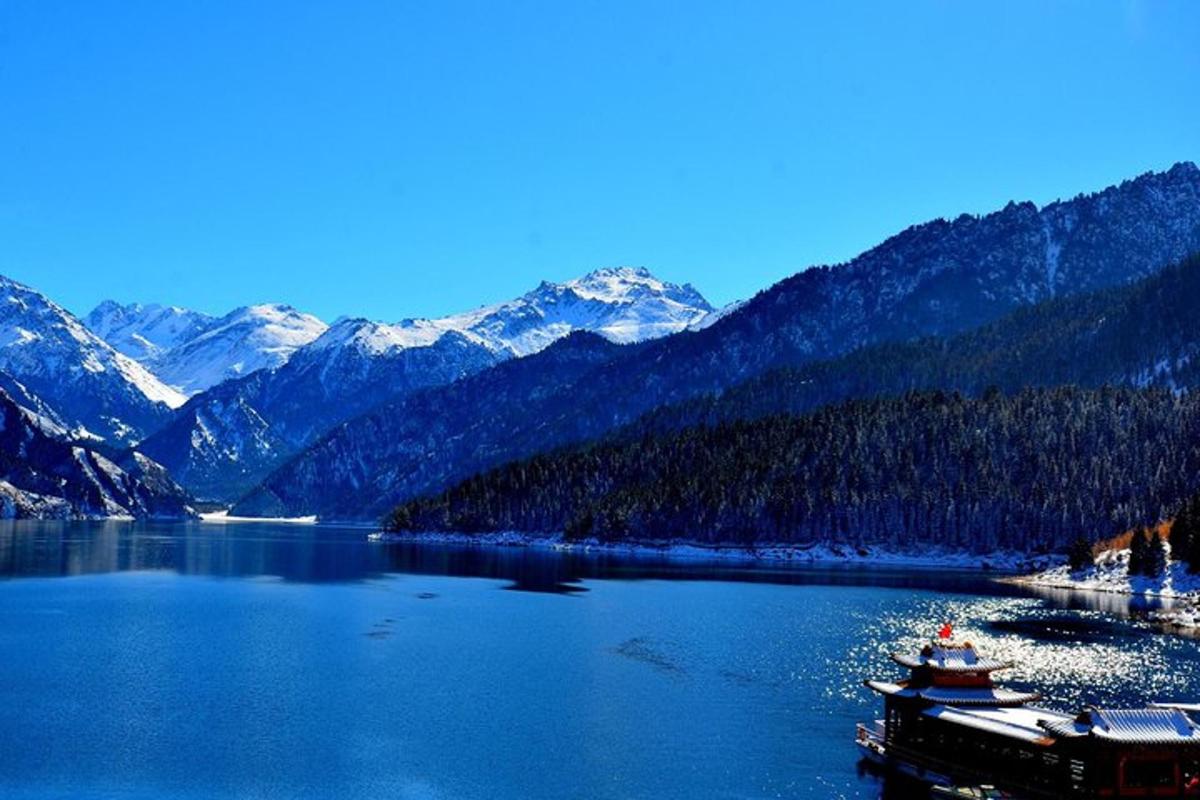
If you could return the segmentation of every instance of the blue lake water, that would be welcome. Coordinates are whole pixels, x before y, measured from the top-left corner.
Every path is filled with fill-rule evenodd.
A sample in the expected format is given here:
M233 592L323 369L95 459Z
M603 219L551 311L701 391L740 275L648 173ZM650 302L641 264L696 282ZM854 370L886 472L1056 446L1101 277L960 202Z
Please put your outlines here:
M1044 689L1058 706L1200 697L1200 653L1195 640L1155 635L1147 623L1127 617L1124 600L1032 595L976 575L847 569L757 569L576 556L512 549L479 550L367 543L364 531L268 524L210 525L9 523L0 527L0 797L9 798L776 798L905 796L858 769L853 723L873 717L877 704L861 679L898 674L886 655L893 648L916 645L948 617L980 648L1021 662L1008 682Z

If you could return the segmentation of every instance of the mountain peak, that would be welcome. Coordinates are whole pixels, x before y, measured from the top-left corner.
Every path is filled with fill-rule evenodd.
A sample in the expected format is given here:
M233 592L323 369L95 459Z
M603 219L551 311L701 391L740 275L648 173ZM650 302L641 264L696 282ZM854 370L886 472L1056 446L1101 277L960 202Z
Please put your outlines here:
M125 304L110 299L100 302L83 320L89 329L120 352L143 364L147 364L181 342L199 333L214 320L211 316L179 307L154 304L131 303Z
M133 303L123 305L106 299L88 315L86 322L91 330L118 350L146 366L165 382L190 395L230 378L237 377L262 368L280 366L298 348L316 339L327 327L318 318L281 303L265 303L239 307L219 317L175 306Z
M137 362L120 353L84 325L79 319L41 293L12 279L0 275L0 369L51 406L69 427L116 439L135 438L185 400L182 396L161 382Z
M585 280L597 278L607 278L614 277L628 280L647 279L655 279L649 268L642 266L618 266L599 268L588 273L579 280Z
M1200 169L1193 161L1182 161L1176 163L1168 170L1166 174L1174 178L1183 178L1191 180L1200 179Z

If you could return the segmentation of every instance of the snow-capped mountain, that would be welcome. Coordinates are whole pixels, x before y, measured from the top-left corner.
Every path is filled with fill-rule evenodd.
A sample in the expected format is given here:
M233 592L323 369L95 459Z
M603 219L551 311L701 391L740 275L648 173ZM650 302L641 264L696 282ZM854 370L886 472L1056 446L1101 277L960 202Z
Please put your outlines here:
M129 452L116 460L89 447L62 438L60 429L45 425L44 419L17 404L7 392L0 390L0 518L45 518L68 519L114 517L185 517L193 514L183 490L173 482L162 467L143 455Z
M286 305L264 304L239 308L219 318L182 308L135 304L123 305L106 300L87 316L88 326L117 349L141 362L166 384L189 396L228 380L259 370L280 367L296 350L318 338L328 327L320 320Z
M694 287L661 281L642 266L598 269L582 277L562 283L543 282L535 289L517 299L455 315L434 319L407 319L391 325L362 319L340 321L330 333L314 344L312 351L351 347L367 355L377 355L394 350L428 346L451 331L504 357L531 355L575 330L591 331L617 343L637 342L674 333L693 325L714 310Z
M393 397L447 384L510 358L532 354L574 331L593 331L615 342L634 342L682 330L713 309L694 288L663 282L643 268L610 268L561 284L546 283L512 301L438 319L405 320L392 324L359 319L341 319L313 342L297 351L285 364L194 396L171 424L141 445L141 450L167 466L178 480L203 499L233 500L280 462L339 423Z
M280 367L300 348L318 338L327 328L326 324L314 316L300 312L290 306L278 304L263 304L236 309L213 323L198 335L170 349L149 363L150 368L166 383L191 396L226 380L246 375L258 370Z
M109 346L72 314L33 289L0 276L0 370L53 411L55 418L78 436L133 442L163 423L186 399L177 391L164 384L139 363Z
M534 290L513 301L434 321L406 321L395 327L407 331L456 330L493 349L517 356L531 355L572 332L579 330L594 332L616 343L631 343L659 337L680 331L695 323L713 310L705 298L689 284L679 285L661 281L642 266L599 269L580 278L561 283L543 282Z
M123 305L111 300L104 300L84 318L84 322L90 329L120 352L145 364L151 362L173 348L201 334L211 326L215 318L204 313L178 307L135 303Z

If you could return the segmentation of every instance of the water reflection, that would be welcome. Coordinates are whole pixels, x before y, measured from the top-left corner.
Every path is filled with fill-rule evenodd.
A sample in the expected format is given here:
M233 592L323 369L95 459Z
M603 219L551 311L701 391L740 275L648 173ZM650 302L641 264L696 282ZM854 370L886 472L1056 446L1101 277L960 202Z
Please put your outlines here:
M586 579L673 579L914 588L936 588L1015 596L1024 594L1023 590L987 581L976 572L867 569L855 566L807 567L761 566L717 560L712 562L674 560L664 556L631 556L606 553L567 553L531 548L367 542L365 529L266 523L50 522L8 521L0 523L0 577L53 577L125 571L169 570L180 574L225 577L267 576L307 583L354 582L399 573L506 579L513 590L570 594L586 591L579 583Z
M1136 614L1143 614L1150 611L1162 609L1168 610L1176 606L1174 598L1143 595L1129 595L1112 592L1083 592L1053 587L1029 587L1029 592L1035 596L1044 598L1057 607L1072 609L1104 611L1115 614L1126 614L1132 612Z
M586 593L582 581L598 579L647 580L713 580L784 584L929 589L1004 597L1038 597L1054 608L1139 617L1151 609L1170 606L1170 600L1011 585L973 571L825 566L758 565L725 561L676 560L660 555L633 556L604 553L561 552L531 548L367 542L365 529L271 523L205 523L0 521L0 578L71 576L112 572L165 570L184 575L238 578L269 577L301 583L343 583L365 581L396 573L501 579L511 590L569 595ZM1008 631L1052 639L1055 631L1039 621L1018 632L1021 622L1004 621Z

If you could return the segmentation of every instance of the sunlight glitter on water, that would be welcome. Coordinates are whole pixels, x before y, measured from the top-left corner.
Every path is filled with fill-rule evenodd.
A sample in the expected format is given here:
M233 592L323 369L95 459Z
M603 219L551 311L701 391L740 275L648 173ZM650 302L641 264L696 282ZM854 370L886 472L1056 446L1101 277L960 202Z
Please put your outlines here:
M1085 703L1139 705L1146 701L1183 699L1200 678L1196 664L1171 657L1183 648L1195 648L1197 643L1175 637L1146 635L1150 627L1136 620L1116 619L1101 611L1060 611L1046 608L1040 600L1029 598L975 598L927 596L907 604L903 611L872 618L859 611L856 616L863 632L857 643L850 643L845 679L837 693L849 698L858 694L857 678L863 665L869 665L874 677L902 677L904 670L890 661L889 653L915 651L932 638L942 619L954 622L954 639L973 643L982 654L1013 663L1013 667L996 675L999 683L1042 691L1045 704L1075 710Z

